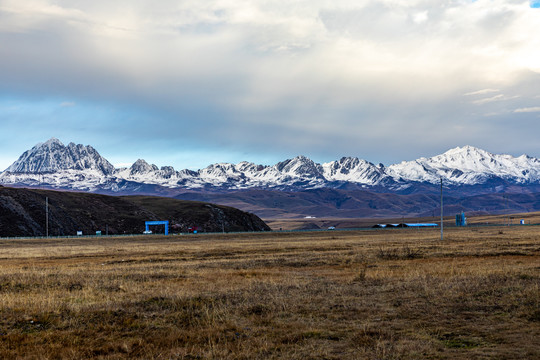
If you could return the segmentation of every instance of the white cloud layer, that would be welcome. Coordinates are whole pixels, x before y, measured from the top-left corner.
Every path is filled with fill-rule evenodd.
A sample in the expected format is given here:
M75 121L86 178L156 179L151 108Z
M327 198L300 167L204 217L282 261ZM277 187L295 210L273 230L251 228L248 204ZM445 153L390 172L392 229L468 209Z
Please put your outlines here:
M164 1L1 0L0 8L0 96L26 98L70 98L69 104L86 102L140 109L146 115L133 117L112 127L129 124L124 138L142 137L157 125L169 129L163 136L168 145L180 131L199 135L197 146L218 146L235 151L303 153L330 158L341 155L358 155L373 160L395 160L389 157L426 155L457 145L468 143L497 151L531 151L536 144L529 134L512 144L511 136L520 137L516 130L508 131L508 120L522 109L534 109L530 103L537 94L540 75L540 9L532 9L528 1L508 0L397 1L393 0L328 1L324 0L277 1L217 0L195 1ZM58 118L64 127L75 132L82 127L74 111L70 120ZM507 141L502 146L499 135ZM515 121L529 122L522 117Z
M513 111L516 113L531 113L540 112L540 107L529 107L527 108L520 108Z

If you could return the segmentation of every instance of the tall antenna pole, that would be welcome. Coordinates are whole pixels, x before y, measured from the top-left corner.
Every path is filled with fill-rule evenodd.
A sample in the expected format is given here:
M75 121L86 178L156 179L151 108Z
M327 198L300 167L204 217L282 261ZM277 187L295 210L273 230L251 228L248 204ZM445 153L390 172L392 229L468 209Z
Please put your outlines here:
M441 176L440 181L440 198L441 216L441 241L443 241L443 180Z
M46 197L46 236L48 239L49 235L48 223L49 221L49 214L48 201L48 197Z

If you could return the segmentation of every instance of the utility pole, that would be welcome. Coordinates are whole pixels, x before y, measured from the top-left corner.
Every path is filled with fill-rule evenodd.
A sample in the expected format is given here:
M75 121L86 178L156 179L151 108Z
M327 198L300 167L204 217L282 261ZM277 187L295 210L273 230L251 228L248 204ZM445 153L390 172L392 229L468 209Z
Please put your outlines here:
M507 226L510 226L510 222L509 205L509 199L507 194L506 197L506 204L507 220Z
M49 228L48 224L49 212L48 201L48 197L46 197L46 236L48 239L49 235Z
M441 176L440 181L440 198L441 216L441 241L443 241L443 180Z

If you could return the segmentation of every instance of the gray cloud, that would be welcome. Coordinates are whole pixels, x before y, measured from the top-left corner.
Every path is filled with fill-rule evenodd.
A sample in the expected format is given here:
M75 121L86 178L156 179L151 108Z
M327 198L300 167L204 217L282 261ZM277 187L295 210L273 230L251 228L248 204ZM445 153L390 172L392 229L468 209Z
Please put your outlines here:
M537 114L516 110L534 108L539 74L540 40L532 35L540 31L535 10L524 1L475 1L436 2L419 0L407 2L385 1L277 1L261 3L250 1L139 1L89 1L7 0L0 3L0 69L0 95L33 101L46 98L72 105L72 119L60 114L54 118L69 132L86 131L87 136L108 133L127 144L132 139L150 138L148 146L170 150L181 139L187 146L214 149L220 147L234 153L255 152L261 154L303 154L325 158L344 155L360 155L374 161L397 161L467 143L497 151L537 151L525 126L540 130L530 119ZM104 120L86 121L88 113L78 112L84 103L111 109L97 114ZM520 133L525 140L512 142L507 131ZM4 124L8 123L6 111L0 115ZM155 135L158 126L167 130ZM18 116L18 122L31 121Z

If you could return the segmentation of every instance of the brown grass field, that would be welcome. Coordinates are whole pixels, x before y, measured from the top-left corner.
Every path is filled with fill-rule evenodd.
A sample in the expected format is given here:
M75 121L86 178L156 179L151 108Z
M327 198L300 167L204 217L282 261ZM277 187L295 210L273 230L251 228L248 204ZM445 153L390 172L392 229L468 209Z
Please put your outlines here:
M118 238L0 240L0 358L9 359L332 359L540 359L540 226L447 229L443 243L437 229L406 229L359 231L329 231L298 233L270 233Z
M295 230L309 228L309 225L315 225L322 229L326 229L331 226L338 228L370 228L376 224L399 223L406 222L415 223L420 222L440 224L440 214L436 216L420 218L414 217L380 218L314 218L308 219L304 218L290 219L264 219L267 224L274 230ZM484 226L500 225L502 226L519 224L520 219L523 219L527 225L532 224L540 225L540 212L531 212L527 213L517 213L515 214L472 216L467 215L468 224L475 226L481 225ZM450 227L455 226L455 216L446 216L444 219L444 226Z

